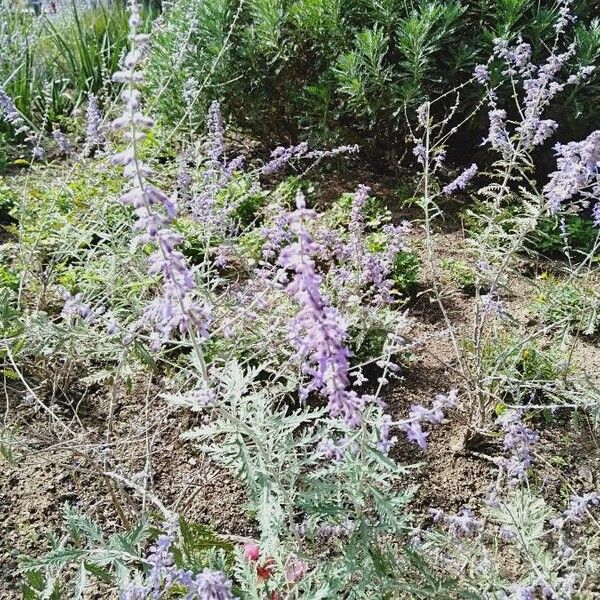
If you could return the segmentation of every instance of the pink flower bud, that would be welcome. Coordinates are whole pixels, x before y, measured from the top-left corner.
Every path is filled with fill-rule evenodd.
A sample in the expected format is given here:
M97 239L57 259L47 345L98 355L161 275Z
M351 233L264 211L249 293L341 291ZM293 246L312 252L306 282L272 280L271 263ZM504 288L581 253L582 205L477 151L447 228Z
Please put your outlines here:
M243 553L245 558L250 561L257 561L260 555L260 549L258 545L254 543L246 543L243 547Z

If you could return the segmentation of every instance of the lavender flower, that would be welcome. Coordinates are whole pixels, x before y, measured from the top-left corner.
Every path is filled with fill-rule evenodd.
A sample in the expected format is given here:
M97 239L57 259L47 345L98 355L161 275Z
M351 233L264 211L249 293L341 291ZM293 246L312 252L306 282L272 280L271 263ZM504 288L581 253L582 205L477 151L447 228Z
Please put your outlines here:
M323 539L328 539L334 537L344 537L350 535L356 528L356 523L350 519L347 519L340 524L324 523L317 526L315 530L316 535ZM298 535L302 537L306 536L309 529L309 524L307 520L304 520L295 526L295 530Z
M405 239L410 229L410 223L404 222L397 226L387 224L382 229L387 242L383 252L372 253L366 244L364 210L370 189L360 185L353 197L348 228L350 236L347 244L333 231L318 232L323 245L330 247L331 255L340 262L330 269L330 279L336 288L337 297L349 302L359 300L357 292L369 287L373 289L372 303L376 305L390 304L394 301L392 273L398 252L406 248ZM323 256L323 260L328 260L329 256Z
M320 160L325 158L335 157L342 154L355 154L359 152L359 145L345 145L327 150L315 150L309 152L307 142L302 142L296 145L292 145L288 147L280 146L276 148L271 152L269 161L261 167L259 173L263 175L271 175L279 171L290 162L296 159L303 158Z
M474 70L474 76L476 80L481 84L485 84L489 82L490 78L489 71L487 66L482 64L477 64Z
M507 525L502 525L499 529L499 533L501 538L506 541L512 541L516 536L516 535L513 529Z
M61 316L68 319L74 317L79 317L89 323L93 323L96 319L98 315L84 300L83 295L79 293L73 296L65 289L63 293L63 298L65 301L61 312Z
M21 114L16 107L15 103L2 87L0 87L0 116L15 129L15 135L29 131L29 128L26 124Z
M32 150L32 155L33 159L38 160L42 160L46 157L46 153L43 147L38 143L36 143Z
M270 175L279 171L288 163L292 160L304 156L308 151L308 145L305 141L299 144L286 147L280 146L276 148L271 152L269 161L260 168L260 174L265 175Z
M589 507L593 505L598 506L600 505L600 496L595 492L590 492L580 496L576 495L571 498L570 504L568 509L564 511L564 522L575 522L579 523L585 520L588 515Z
M350 450L351 454L357 450L356 444L346 436L338 440L334 440L330 438L325 438L319 442L317 449L318 453L325 458L336 462L341 460Z
M483 142L489 144L506 158L513 156L517 149L527 151L546 142L555 132L558 127L557 122L542 117L544 111L554 97L565 89L566 85L573 85L588 77L591 72L587 67L581 68L564 82L557 81L558 75L575 51L575 45L571 44L565 52L558 54L554 48L545 63L539 66L531 64L531 47L522 41L512 48L505 40L495 40L494 54L504 60L508 68L502 73L514 79L519 76L524 91L522 100L517 98L521 120L516 126L514 139L507 130L506 120L507 116L505 111L497 108L495 94L489 90L491 109L489 113L490 123L489 134ZM561 10L562 20L568 15L567 2ZM486 84L484 74L480 69L478 78ZM563 30L561 25L557 33Z
M208 335L207 328L211 320L211 310L206 303L199 304L192 298L196 287L193 274L183 254L176 249L184 238L168 227L176 212L175 203L147 180L153 171L136 156L137 143L145 136L144 132L152 127L153 121L140 112L141 95L137 87L144 77L136 69L141 56L139 45L147 39L136 32L140 22L138 5L133 0L130 4L130 50L124 60L125 70L116 72L112 79L127 84L122 94L125 107L124 114L113 122L114 128L125 130L125 137L130 143L129 147L112 157L112 163L124 166L124 176L132 181L131 188L119 198L123 204L132 206L138 219L134 227L139 233L137 243L154 245L155 250L149 257L149 274L162 276L162 295L146 307L142 319L134 326L139 327L147 323L152 325L151 348L156 351L169 340L175 330L182 334L193 330L195 334L201 337ZM157 211L155 207L160 207L162 211Z
M522 423L523 411L517 410L506 413L497 420L505 434L503 445L505 450L510 452L510 458L504 458L499 460L499 465L506 473L509 478L509 484L515 485L524 480L527 475L527 470L532 464L531 448L539 440L539 436L533 430Z
M565 202L578 195L598 201L598 195L600 180L600 130L595 130L586 139L579 142L571 142L567 144L556 144L555 149L557 157L557 170L551 173L549 181L544 188L544 193L548 201L549 208L551 213L556 213ZM600 209L594 208L596 221Z
M423 449L426 449L428 444L427 439L429 432L423 431L420 421L416 420L402 425L401 427L405 434L408 440L415 443Z
M381 443L389 450L392 441L389 437L389 433L392 426L397 427L404 432L408 440L417 444L423 449L427 449L427 440L429 433L423 430L423 423L438 424L444 419L444 411L457 405L458 397L458 391L454 389L447 394L437 394L430 408L426 408L420 405L412 405L407 419L399 421L393 422L387 415L383 415L379 425L380 431Z
M514 151L514 149L506 127L506 111L502 109L492 109L488 115L490 123L488 133L488 137L484 139L484 144L488 144L500 152L505 155L510 154Z
M284 245L291 242L293 238L293 233L290 228L291 224L290 215L285 212L276 216L270 227L263 227L261 233L266 238L262 248L262 254L265 259L269 259L274 257Z
M333 524L322 524L317 527L317 535L322 538L340 537L349 536L356 528L356 523L348 518L346 521L339 524L331 525Z
M536 600L536 586L523 586L515 585L511 586L509 595L504 594L505 600Z
M306 158L314 158L319 160L323 158L329 158L338 156L342 154L355 154L359 153L360 149L358 143L353 145L343 145L332 149L326 150L318 150L312 151L306 154Z
M568 24L575 21L576 17L571 14L570 10L571 0L563 0L560 2L559 13L559 17L555 23L554 27L556 34L562 33Z
M378 450L384 454L388 454L391 448L397 443L397 436L390 436L393 425L392 418L386 414L382 416L379 425L379 437Z
M447 526L450 533L457 539L470 538L475 537L483 528L483 524L476 518L471 510L467 508L463 508L458 514L454 515L446 514L443 510L434 508L429 510L435 523L443 523Z
M178 198L185 204L189 204L192 197L191 189L193 184L193 180L187 160L189 158L184 154L179 167L175 186Z
M298 240L282 250L279 257L279 263L285 268L293 271L294 275L287 287L288 292L302 308L290 323L291 338L295 345L302 363L302 369L311 379L310 383L301 390L301 397L305 399L311 391L319 391L328 398L330 415L343 419L349 427L356 427L362 421L361 412L365 401L350 389L348 374L350 353L345 343L348 335L338 313L322 295L320 289L321 277L317 275L314 261L312 257L319 249L304 226L304 220L313 218L314 212L306 209L303 194L297 193L297 210L291 215L292 225Z
M85 149L88 155L93 155L94 152L103 148L105 141L101 130L102 124L102 115L99 108L96 96L92 92L88 96Z
M597 201L592 210L592 217L594 224L596 227L600 227L600 201ZM594 197L600 198L600 189L596 189L598 190L594 192Z
M209 158L213 161L220 162L224 155L224 125L219 103L217 101L213 101L209 108L208 114L209 136L207 143L207 149Z
M165 534L159 535L155 543L151 548L146 560L151 568L146 580L141 584L131 583L120 595L120 600L158 600L167 596L175 585L183 587L189 600L196 598L200 600L234 600L231 590L232 585L223 572L206 569L197 574L175 567L171 548L176 538L176 526L169 525Z
M413 405L409 413L409 428L411 422L414 428L416 423L428 422L432 424L439 424L443 419L445 410L456 407L458 400L458 391L453 389L447 394L437 394L430 408L425 408L419 405ZM418 443L423 439L413 428L410 433L414 434L417 433L415 441ZM421 447L426 448L426 443Z
M230 214L235 210L235 206L216 207L217 194L227 186L236 171L241 169L246 158L241 155L228 162L225 157L224 140L224 126L219 104L214 100L209 109L207 118L208 126L208 136L205 146L206 157L205 168L203 175L204 181L200 193L192 198L190 204L193 217L198 221L203 223L222 233L233 225L229 220Z
M496 39L494 51L497 56L505 60L508 65L508 69L503 72L503 74L511 76L515 75L519 73L523 75L528 73L532 70L532 66L530 62L531 58L531 45L521 42L512 49L504 39Z
M478 170L478 166L474 163L460 175L450 183L444 187L442 191L445 195L449 195L453 193L459 189L461 190L465 188L472 178L474 177Z
M186 106L189 112L193 107L196 95L198 94L198 81L194 77L190 77L184 82L182 94Z
M480 298L482 315L485 316L492 314L497 316L503 319L507 318L509 314L503 301L495 290L490 290L489 294L483 294Z
M53 138L57 143L60 149L61 153L67 156L72 153L72 147L66 135L58 129L54 129L52 133Z
M522 144L527 148L534 146L542 145L548 139L553 135L558 128L558 124L554 121L550 119L539 119L536 115L524 120L516 129L521 134Z
M426 149L421 139L415 141L415 146L412 151L417 160L418 164L424 165L426 158Z
M447 515L446 520L450 533L457 538L471 538L481 531L484 525L476 518L470 509L464 508L456 515Z

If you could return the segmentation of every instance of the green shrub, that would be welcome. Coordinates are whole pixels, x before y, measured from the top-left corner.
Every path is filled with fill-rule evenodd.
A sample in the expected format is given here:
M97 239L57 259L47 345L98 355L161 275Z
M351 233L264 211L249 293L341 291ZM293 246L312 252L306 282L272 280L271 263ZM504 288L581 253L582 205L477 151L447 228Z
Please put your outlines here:
M550 217L540 221L536 230L529 242L530 247L547 256L564 256L565 249L586 255L593 250L598 231L591 219L577 215L567 215L563 217ZM561 219L564 219L566 237L561 231ZM564 247L567 241L567 248Z
M404 110L414 108L423 98L443 92L469 78L475 65L486 61L496 37L531 40L535 58L544 55L553 41L552 21L558 7L529 0L468 1L415 0L411 1L325 0L248 0L240 4L237 0L178 0L166 7L152 45L147 81L155 98L154 105L164 122L181 127L197 127L202 121L209 102L216 98L241 127L250 129L265 140L305 138L314 143L342 139L346 141L359 136L362 147L393 151L405 141ZM570 34L580 42L575 63L594 64L600 54L600 29L597 6L587 0L578 0L573 8L579 19ZM598 90L598 77L564 98L558 110L586 128L596 119L593 99ZM461 109L465 113L474 107L482 90L475 86L463 89ZM193 90L191 103L185 89ZM447 108L442 101L439 105L441 113ZM473 139L481 137L474 130Z
M466 341L464 345L467 355L472 357L478 364L479 391L490 399L485 404L489 406L497 406L499 402L506 404L527 402L535 394L544 394L545 391L554 387L557 381L567 376L574 368L564 363L564 352L558 344L554 343L547 344L538 338L525 338L521 332L510 326L502 326L483 339L477 350L472 341Z
M392 273L392 279L395 285L395 290L401 293L407 294L412 292L418 282L421 269L421 261L417 255L408 251L399 251L396 256Z

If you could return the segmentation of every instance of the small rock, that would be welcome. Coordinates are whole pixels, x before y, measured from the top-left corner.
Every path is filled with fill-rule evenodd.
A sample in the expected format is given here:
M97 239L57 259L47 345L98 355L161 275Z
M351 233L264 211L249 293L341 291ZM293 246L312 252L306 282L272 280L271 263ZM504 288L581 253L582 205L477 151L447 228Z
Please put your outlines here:
M588 464L583 464L579 469L578 474L585 482L589 484L593 484L593 472L591 468Z

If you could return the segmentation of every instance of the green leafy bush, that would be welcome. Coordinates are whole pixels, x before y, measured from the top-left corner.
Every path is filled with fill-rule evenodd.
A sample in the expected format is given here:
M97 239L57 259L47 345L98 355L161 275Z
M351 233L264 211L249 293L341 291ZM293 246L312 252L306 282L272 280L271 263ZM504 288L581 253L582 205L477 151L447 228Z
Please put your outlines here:
M409 2L352 0L304 0L292 3L281 0L219 0L208 3L197 0L178 0L166 7L153 40L147 78L154 98L154 107L167 124L194 128L201 124L209 102L218 98L240 127L251 129L263 139L349 140L360 136L361 145L387 151L397 148L404 141L404 110L469 79L476 64L487 60L495 38L515 39L520 35L534 44L534 57L545 53L553 39L552 23L559 6L530 0L466 1L414 0ZM579 0L573 7L579 18L572 36L580 43L575 64L594 64L600 54L600 30L598 8L587 0ZM556 111L587 127L596 118L592 100L599 87L597 78L564 97ZM478 88L466 87L461 96L461 110L466 114L480 98ZM474 130L485 124L473 122L472 139L482 137ZM442 112L448 107L442 102L437 104Z

